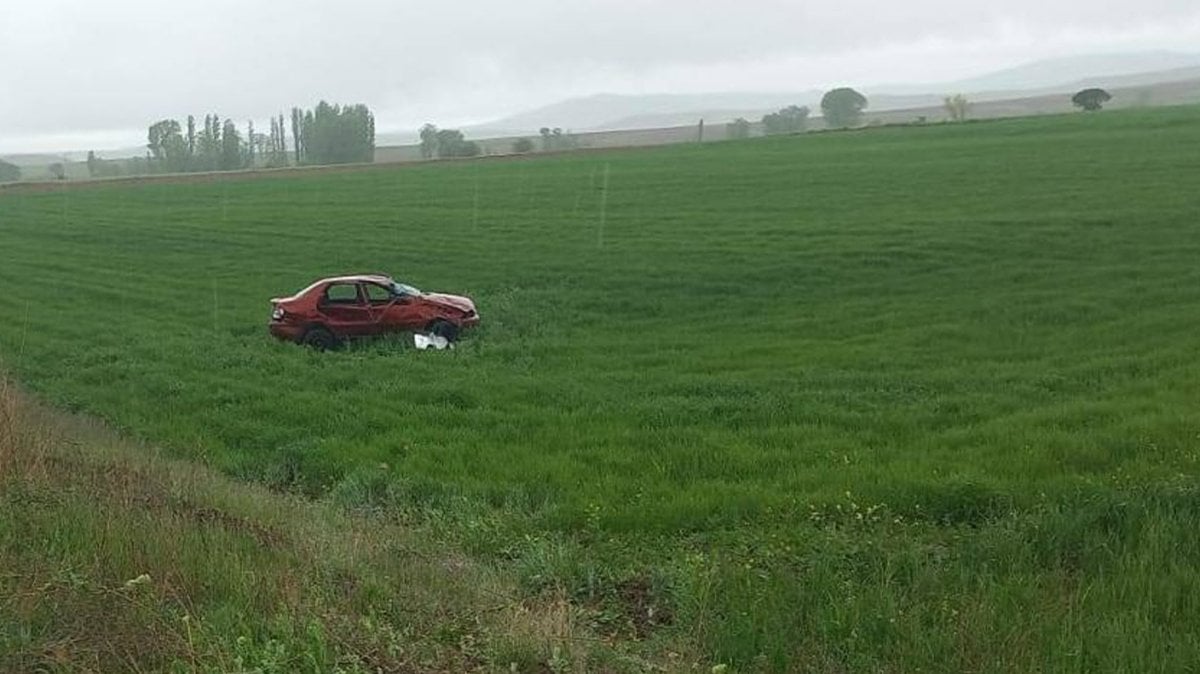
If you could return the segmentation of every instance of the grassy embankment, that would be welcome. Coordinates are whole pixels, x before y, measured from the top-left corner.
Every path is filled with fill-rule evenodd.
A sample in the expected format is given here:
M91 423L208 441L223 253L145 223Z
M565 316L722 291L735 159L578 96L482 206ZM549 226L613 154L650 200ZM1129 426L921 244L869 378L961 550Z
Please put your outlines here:
M651 665L608 649L576 624L576 615L564 597L523 601L511 576L480 564L414 530L383 518L346 514L335 507L242 484L191 463L167 459L148 447L135 445L89 420L43 409L0 380L0 671L365 672L533 669L546 662L564 671L639 671Z

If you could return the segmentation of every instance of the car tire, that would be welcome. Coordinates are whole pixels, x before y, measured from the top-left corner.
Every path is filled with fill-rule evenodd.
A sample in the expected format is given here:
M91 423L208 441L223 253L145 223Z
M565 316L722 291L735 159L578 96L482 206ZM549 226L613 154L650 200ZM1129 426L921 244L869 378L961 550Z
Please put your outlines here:
M330 331L323 327L317 326L311 328L305 332L301 340L301 344L319 351L326 351L334 348L339 344L336 338Z
M429 325L429 333L436 336L441 337L452 343L458 340L460 331L459 326L449 321L440 318Z

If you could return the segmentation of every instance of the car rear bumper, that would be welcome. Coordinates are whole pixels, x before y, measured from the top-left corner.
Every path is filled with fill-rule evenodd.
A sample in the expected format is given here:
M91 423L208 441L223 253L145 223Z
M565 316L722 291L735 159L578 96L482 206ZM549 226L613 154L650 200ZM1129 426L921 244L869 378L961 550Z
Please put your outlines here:
M269 332L278 339L299 342L304 333L303 326L292 323L281 322L277 321L271 321L268 326Z

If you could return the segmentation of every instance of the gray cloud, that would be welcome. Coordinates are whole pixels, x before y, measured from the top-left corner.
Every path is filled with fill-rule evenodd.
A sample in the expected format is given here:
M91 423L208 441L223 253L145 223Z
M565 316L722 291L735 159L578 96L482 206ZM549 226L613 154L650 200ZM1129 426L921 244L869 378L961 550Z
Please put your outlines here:
M871 1L721 0L515 0L504 4L483 0L442 3L378 0L292 0L288 3L217 0L188 4L145 0L5 2L0 11L0 73L0 149L120 137L156 118L215 112L239 120L264 117L293 104L312 104L317 98L370 104L377 109L381 128L410 126L426 119L454 123L486 119L565 96L600 91L687 91L741 89L798 89L841 80L924 80L957 76L1053 54L1133 48L1181 48L1200 43L1200 9L1193 0L1145 0L1135 3L1106 0L1008 0L1002 3L941 0Z

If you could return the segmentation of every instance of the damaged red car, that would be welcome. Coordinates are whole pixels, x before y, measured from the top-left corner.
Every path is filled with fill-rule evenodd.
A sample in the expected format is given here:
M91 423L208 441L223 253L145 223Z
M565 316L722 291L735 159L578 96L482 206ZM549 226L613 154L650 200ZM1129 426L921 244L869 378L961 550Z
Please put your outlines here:
M480 319L473 301L466 297L436 293L427 293L384 275L365 274L326 278L316 282L292 296L271 299L272 312L269 330L275 337L321 349L330 349L352 338L368 337L399 332L424 332L454 342L463 329L479 324Z

